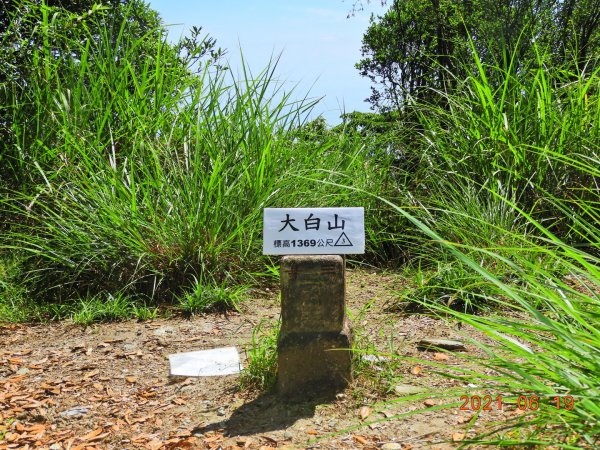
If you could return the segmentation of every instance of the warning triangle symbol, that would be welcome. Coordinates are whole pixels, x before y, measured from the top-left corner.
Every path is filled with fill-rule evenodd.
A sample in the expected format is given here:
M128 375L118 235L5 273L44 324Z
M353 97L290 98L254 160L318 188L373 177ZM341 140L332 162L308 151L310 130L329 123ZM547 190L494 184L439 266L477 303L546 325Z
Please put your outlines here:
M353 245L345 233L346 232L342 232L342 233L337 240L334 245L335 246L353 246Z

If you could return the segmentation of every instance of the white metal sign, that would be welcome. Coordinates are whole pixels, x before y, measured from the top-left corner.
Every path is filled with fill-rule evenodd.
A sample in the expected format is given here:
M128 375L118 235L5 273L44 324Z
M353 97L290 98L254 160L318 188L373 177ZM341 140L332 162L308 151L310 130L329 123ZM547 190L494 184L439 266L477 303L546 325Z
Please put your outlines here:
M350 208L264 208L263 253L269 255L312 254L364 254L365 243L364 220L364 208L360 207Z

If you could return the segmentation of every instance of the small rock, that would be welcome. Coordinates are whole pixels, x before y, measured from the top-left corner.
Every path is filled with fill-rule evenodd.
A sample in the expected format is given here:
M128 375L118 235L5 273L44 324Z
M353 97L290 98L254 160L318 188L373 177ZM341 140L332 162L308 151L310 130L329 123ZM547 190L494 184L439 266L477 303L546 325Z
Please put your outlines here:
M219 407L217 410L217 415L220 416L225 416L226 414L225 408L223 407Z
M385 443L381 448L381 450L402 450L402 445L398 443Z
M168 334L172 334L175 333L175 329L173 327L169 326L164 326L154 330L153 334L157 336L164 336Z
M293 432L287 431L283 433L285 434L283 435L285 440L292 440L294 436Z
M464 343L460 341L443 339L422 339L417 343L417 347L422 349L429 350L437 350L441 349L450 350L466 350Z
M49 448L49 450L61 450L62 448L61 444L57 443L53 443Z
M89 408L85 407L75 407L60 413L60 416L65 417L74 417L81 416L85 415L89 413Z
M180 390L182 392L188 392L193 391L197 388L196 387L195 385L185 385L187 386L183 386Z
M338 424L339 423L335 420L331 420L330 422L329 420L328 426L331 428L336 428Z
M407 395L420 393L425 391L425 388L424 388L417 386L407 385L403 384L399 384L394 387L394 389L395 393L399 395Z
M366 361L375 363L380 362L384 362L389 360L390 359L382 356L367 354L362 356L362 359Z
M26 374L30 373L30 369L24 367L17 370L16 375L28 375Z
M124 350L129 352L133 351L137 349L137 344L133 343L125 343L123 346L123 348Z

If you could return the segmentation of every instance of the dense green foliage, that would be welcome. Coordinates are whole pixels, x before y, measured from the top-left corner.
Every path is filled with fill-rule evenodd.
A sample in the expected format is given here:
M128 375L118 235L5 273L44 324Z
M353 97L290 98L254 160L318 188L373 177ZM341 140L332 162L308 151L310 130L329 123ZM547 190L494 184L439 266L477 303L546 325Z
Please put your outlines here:
M419 160L407 185L399 186L395 207L400 216L413 224L415 230L400 239L414 247L415 289L399 296L399 302L415 302L474 326L496 341L494 345L477 343L490 356L484 360L465 358L477 368L451 370L456 378L504 395L507 402L516 404L520 395L538 396L540 404L546 406L498 427L497 432L473 439L495 445L553 444L561 448L595 448L600 434L599 384L600 338L600 265L599 188L600 164L600 73L575 66L554 67L553 55L536 47L536 59L528 64L519 63L517 50L500 65L485 63L473 49L475 73L464 78L456 77L452 91L443 92L444 102L422 100L411 107L421 128L418 139L411 141ZM548 407L558 396L562 406L570 395L578 406L571 409ZM488 307L486 315L468 314L472 308Z
M536 60L536 51L542 51L551 54L549 62L558 67L570 66L576 71L583 71L600 49L600 3L596 0L518 0L503 2L492 0L479 0L459 2L448 0L423 1L415 0L394 0L383 17L371 18L371 24L363 37L362 60L356 65L362 75L368 77L374 84L369 102L380 111L399 110L412 100L432 99L437 91L448 91L454 89L456 79L476 72L477 68L472 63L473 49L484 63L501 66L511 55L516 55L516 71ZM472 37L474 45L469 45L468 37Z
M140 112L147 113L160 106L158 102L168 100L164 92L135 84L139 81L153 82L169 64L171 89L188 87L188 68L201 58L214 62L220 55L213 39L199 39L200 30L195 29L192 36L175 45L165 45L166 32L157 13L140 0L108 2L108 6L99 3L69 2L8 1L0 21L9 23L0 35L0 147L0 184L27 189L28 183L41 180L39 171L31 171L30 163L38 163L42 170L55 168L59 161L57 148L63 143L64 139L57 127L46 126L58 101L67 106L73 96L83 96L72 101L86 101L85 94L94 90L107 89L104 100L108 102L101 110L95 109L101 105L88 104L77 112L78 116L69 120L79 126L94 129L95 139L105 147L112 141L117 146L128 147L128 139L136 137L120 132L135 115L141 121ZM126 104L136 97L145 103L130 109ZM180 95L170 98L175 105ZM143 99L139 98L141 92L150 96Z

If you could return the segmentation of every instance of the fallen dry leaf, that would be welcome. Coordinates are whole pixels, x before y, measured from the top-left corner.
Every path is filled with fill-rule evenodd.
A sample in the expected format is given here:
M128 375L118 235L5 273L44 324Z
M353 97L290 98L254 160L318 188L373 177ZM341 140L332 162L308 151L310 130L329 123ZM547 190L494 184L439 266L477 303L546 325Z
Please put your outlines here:
M94 440L95 439L102 433L103 429L102 428L98 428L96 429L82 437L81 440L86 441Z
M270 443L274 444L276 447L278 443L278 441L268 436L264 435L260 437Z
M138 443L151 440L154 437L146 433L144 433L131 438L131 442Z
M448 355L444 353L436 352L435 354L434 352L433 359L434 359L438 361L446 361L450 359Z
M368 443L368 441L364 436L356 435L352 437L356 442L362 445L367 445Z
M156 438L151 441L145 444L144 447L145 448L148 450L159 450L162 446L163 448L163 443L160 439Z
M9 433L5 435L5 440L8 442L13 442L17 440L21 437L18 433Z
M215 435L208 437L204 438L204 442L206 443L210 443L223 440L223 435L221 434L215 434Z
M89 372L82 377L85 379L89 379L99 374L100 373L99 369L97 369L90 372Z
M19 375L12 377L7 380L5 380L9 383L17 383L27 378L27 375Z
M428 407L431 407L436 405L436 401L432 399L428 399L424 401L424 405Z
M137 377L133 376L128 376L130 377L126 377L126 380L127 382L132 384L136 382L137 381Z
M307 434L312 435L318 435L318 432L315 430L309 430L308 429Z
M82 444L74 447L70 447L70 450L84 450L88 448L91 448L86 445L87 444Z
M453 442L457 442L462 441L465 437L466 436L465 433L457 432L456 432L452 434L452 440Z
M416 366L411 369L411 373L414 375L419 376L422 374L423 370L424 369L420 366Z
M172 439L168 440L163 443L163 448L167 449L171 449L176 450L174 449L191 448L198 448L195 446L196 438L190 437L183 440L178 438L176 439Z
M360 418L363 420L367 418L370 415L371 411L369 407L367 406L362 406L359 411Z

